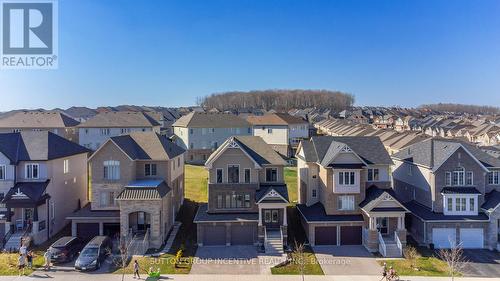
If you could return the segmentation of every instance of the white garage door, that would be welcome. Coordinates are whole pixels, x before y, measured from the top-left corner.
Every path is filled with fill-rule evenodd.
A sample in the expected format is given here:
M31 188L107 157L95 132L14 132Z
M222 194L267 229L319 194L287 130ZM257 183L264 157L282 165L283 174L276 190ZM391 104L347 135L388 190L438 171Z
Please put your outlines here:
M469 249L474 249L483 248L484 242L483 229L481 228L461 228L460 231L460 240L462 248Z
M438 249L447 248L451 248L452 245L456 243L456 232L455 228L433 228L433 232L432 230L433 235L432 240L435 248Z

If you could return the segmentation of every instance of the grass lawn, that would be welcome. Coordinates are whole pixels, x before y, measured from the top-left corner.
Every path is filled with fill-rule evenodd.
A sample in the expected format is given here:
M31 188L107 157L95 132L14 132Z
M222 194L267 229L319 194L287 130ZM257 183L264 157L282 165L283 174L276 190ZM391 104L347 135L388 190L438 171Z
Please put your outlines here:
M316 258L314 252L310 248L306 248L305 257L306 263L304 269L304 274L307 275L324 275L324 274ZM301 274L299 265L293 262L281 267L275 267L271 268L272 274L281 275L297 275Z
M407 260L382 260L378 261L382 266L385 261L388 267L392 266L400 276L448 276L448 270L447 266L445 262L435 257L422 257L417 259L416 265L419 270L412 269L410 262Z
M0 275L4 276L9 275L19 275L18 266L18 260L19 254L15 253L0 253ZM36 251L34 252L35 256L33 262L34 269L42 267L44 263L43 252ZM31 269L25 268L25 274L28 275L34 271Z
M290 202L294 205L296 204L298 199L297 192L298 188L297 187L297 168L295 167L285 167L284 173L285 175L285 181L287 185L289 198Z
M203 166L189 165L185 164L185 198L189 199L195 202L207 202L208 195L207 191L208 187L208 172Z

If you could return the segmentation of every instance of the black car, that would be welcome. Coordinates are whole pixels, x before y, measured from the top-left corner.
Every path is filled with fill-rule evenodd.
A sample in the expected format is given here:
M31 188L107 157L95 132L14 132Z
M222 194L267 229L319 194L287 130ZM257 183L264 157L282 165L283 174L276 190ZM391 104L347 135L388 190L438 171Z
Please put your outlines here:
M83 271L94 270L99 269L102 263L106 258L112 248L112 244L110 238L106 236L96 236L84 247L75 263L75 269Z
M76 237L68 236L64 236L56 241L50 246L49 251L51 254L51 261L55 263L65 263L70 261L74 259L82 248L83 244L80 239Z

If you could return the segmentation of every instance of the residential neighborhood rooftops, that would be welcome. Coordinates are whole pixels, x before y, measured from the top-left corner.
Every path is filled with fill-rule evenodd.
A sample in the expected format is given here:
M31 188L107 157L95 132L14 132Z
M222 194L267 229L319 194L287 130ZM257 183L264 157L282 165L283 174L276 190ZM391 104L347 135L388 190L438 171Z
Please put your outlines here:
M146 113L142 112L124 111L111 111L107 112L103 112L99 113L77 127L84 128L119 128L142 127L153 127L162 125L151 116Z
M300 124L309 123L301 118L290 115L287 113L273 113L271 114L265 114L261 116L249 116L247 117L247 121L251 123L253 125L285 125Z
M0 152L4 154L13 163L17 163L20 161L42 161L55 159L88 152L88 149L53 133L46 131L27 131L25 132L0 134Z
M135 132L130 134L113 137L110 138L119 148L133 160L166 160L174 158L185 152L186 151L165 137L154 132Z
M73 127L77 126L79 122L65 114L57 111L21 111L5 117L0 119L0 128L20 128L18 129L27 128L60 128Z
M175 127L203 128L240 128L251 127L251 124L242 118L230 113L208 112L192 112L179 118L172 126Z

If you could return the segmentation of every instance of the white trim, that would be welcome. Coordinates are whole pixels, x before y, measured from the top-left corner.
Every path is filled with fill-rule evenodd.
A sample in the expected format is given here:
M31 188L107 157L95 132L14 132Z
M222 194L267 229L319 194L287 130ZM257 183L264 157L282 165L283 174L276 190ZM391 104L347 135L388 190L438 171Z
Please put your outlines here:
M38 163L34 163L30 162L25 164L25 168L24 172L25 179L40 179L40 164ZM31 171L32 177L28 177L28 166L33 166L31 167L37 166L37 175L35 178L33 175L33 167Z
M289 201L287 200L279 193L274 189L271 189L271 190L262 196L262 197L258 202L257 200L257 204L261 203L267 196L269 193L274 192L275 192L277 196L278 194L278 198L279 197L284 201L288 203Z
M3 181L7 179L7 165L3 164L1 166L0 164L0 169L4 170L3 171L3 178L0 178L0 181Z
M230 147L232 143L236 143L237 145L237 139L236 141L234 137L231 137L225 141L217 150L210 155L205 163L205 168L207 169L211 169L212 167L213 162L219 158L222 153L226 151L226 149L230 148ZM250 156L247 152L238 145L238 147L234 147L232 148L237 148L241 150L246 156L254 162L255 168L262 168L255 160L254 158Z
M395 202L407 212L410 212L407 208L396 199L388 193L385 191L384 190L383 194L376 199L368 203L368 204L361 208L362 209L366 212L368 213L369 212L382 200L391 200Z
M123 154L132 161L134 161L134 159L133 159L113 141L111 137L110 137L95 151L92 154L88 159L87 162L91 162L90 161L105 145L109 142L112 142Z
M451 156L455 154L456 151L460 148L462 148L470 157L486 171L488 171L490 170L486 167L475 157L461 144L459 142L459 145L453 152L449 154L447 158L442 161L439 165L434 167L432 170L434 172L438 170Z

